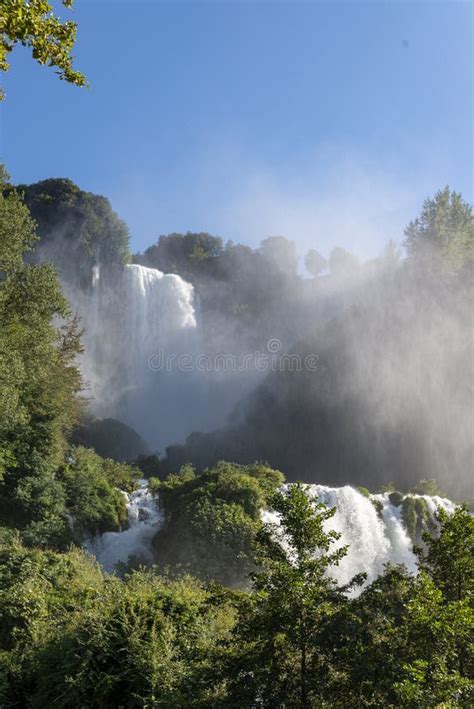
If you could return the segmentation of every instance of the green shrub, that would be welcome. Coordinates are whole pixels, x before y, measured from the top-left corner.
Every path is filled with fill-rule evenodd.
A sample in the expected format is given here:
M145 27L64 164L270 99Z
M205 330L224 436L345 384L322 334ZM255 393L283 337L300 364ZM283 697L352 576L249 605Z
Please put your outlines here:
M422 533L430 529L433 525L433 520L425 499L408 495L402 500L402 515L405 526L412 540L416 542L420 541Z
M67 509L73 520L76 538L80 540L85 535L92 535L109 531L118 531L127 521L126 500L121 490L130 491L135 487L139 472L130 466L107 459L103 459L90 449L78 447L71 450L69 461L58 473L58 479L64 487Z
M185 569L201 578L218 580L229 585L242 584L252 565L252 548L255 535L260 526L260 513L272 493L283 481L282 474L262 464L245 466L222 462L198 476L190 466L184 466L177 475L171 475L164 481L151 480L151 489L158 494L165 511L165 526L155 537L154 544L158 561L162 564Z

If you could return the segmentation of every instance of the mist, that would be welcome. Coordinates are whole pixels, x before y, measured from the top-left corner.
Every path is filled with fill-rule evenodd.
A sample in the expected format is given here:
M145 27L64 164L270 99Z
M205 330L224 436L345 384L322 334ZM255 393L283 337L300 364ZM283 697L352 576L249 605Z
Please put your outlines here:
M202 232L164 235L125 265L112 257L100 227L100 248L85 253L67 214L47 224L35 257L56 263L73 310L80 315L84 327L82 368L91 415L116 418L134 428L152 450L159 452L165 469L172 470L189 461L200 470L223 459L246 463L264 459L293 479L335 485L350 483L376 488L390 482L407 489L421 478L436 478L445 492L458 497L470 496L474 431L472 313L472 213L468 205L460 206L454 193L439 192L430 204L438 216L429 224L429 209L415 228L415 242L402 249L403 229L396 242L376 233L375 213L386 213L388 226L394 214L382 184L373 196L378 208L364 215L362 195L376 183L375 177L342 202L342 192L308 208L307 196L278 200L263 182L255 206L249 199L239 218L254 220L250 212L268 214L273 204L273 222L280 220L284 228L264 237L255 249ZM336 224L346 226L325 251L318 244L327 241ZM375 243L384 244L377 257L366 258ZM348 243L351 224L353 251L340 246ZM117 230L117 223L107 214L107 224ZM442 220L441 237L432 226ZM286 234L304 234L296 243ZM308 249L319 252L308 259Z

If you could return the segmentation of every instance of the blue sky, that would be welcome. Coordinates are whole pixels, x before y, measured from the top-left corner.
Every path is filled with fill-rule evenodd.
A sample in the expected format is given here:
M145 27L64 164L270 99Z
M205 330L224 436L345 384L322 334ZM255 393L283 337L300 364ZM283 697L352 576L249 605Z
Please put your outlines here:
M423 198L448 183L472 202L472 5L467 2L337 2L194 1L76 0L74 15L79 26L75 65L86 73L92 88L84 91L58 81L51 70L34 65L22 48L12 54L11 71L3 81L8 96L1 109L1 154L15 182L30 182L53 176L69 176L84 189L104 194L130 226L133 250L143 249L164 232L204 230L256 246L268 234L284 234L296 241L301 251L314 246L326 255L336 243L367 257L375 255L389 238L402 239L403 224L418 213Z

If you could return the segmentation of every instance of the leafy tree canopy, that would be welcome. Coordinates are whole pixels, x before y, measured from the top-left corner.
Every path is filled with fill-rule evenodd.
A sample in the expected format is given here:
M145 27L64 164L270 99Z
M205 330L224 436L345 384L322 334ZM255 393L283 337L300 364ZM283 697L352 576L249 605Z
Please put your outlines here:
M131 492L135 487L140 471L126 464L109 459L103 459L92 450L81 447L73 447L67 456L68 462L59 469L57 479L64 489L66 507L72 517L77 540L82 541L84 537L111 531L119 531L127 522L125 498L121 490Z
M2 0L0 11L0 71L5 72L9 70L8 56L18 43L31 49L33 58L40 64L55 67L60 79L79 86L86 86L86 76L73 68L73 62L72 51L75 43L77 26L75 22L69 21L63 22L54 14L52 4L45 0ZM73 0L62 0L62 4L70 10L73 5ZM0 90L0 102L4 97L4 92Z
M181 567L202 578L213 579L232 585L244 583L247 574L252 565L252 545L260 524L260 511L273 491L283 480L282 474L262 464L243 466L230 463L220 462L213 468L198 476L190 466L183 466L178 475L169 475L165 481L152 481L152 488L158 493L165 512L165 525L155 539L155 548L160 564Z
M22 197L36 223L39 240L36 250L39 259L51 261L56 265L62 278L72 284L87 288L92 280L92 268L97 265L106 270L115 267L119 267L128 262L130 257L128 247L129 235L128 228L112 209L108 199L82 190L69 179L53 178L29 185L20 185L14 188Z
M429 271L434 270L456 273L474 262L474 217L471 205L462 199L462 194L452 191L448 186L436 193L435 197L425 200L421 214L415 220L410 222L405 231L405 239L404 244L410 261Z
M54 268L48 264L31 265L24 262L24 253L31 249L36 240L33 221L19 194L15 190L0 194L0 399L2 414L0 421L0 518L7 524L13 524L23 530L24 538L36 543L58 543L68 535L66 521L63 516L64 502L62 491L54 477L54 472L63 459L67 444L66 438L80 411L79 392L81 388L81 377L74 361L80 350L80 334L77 321L70 318L68 304L63 295Z
M319 252L314 249L310 249L307 253L304 261L306 270L313 276L316 277L328 267L328 262Z

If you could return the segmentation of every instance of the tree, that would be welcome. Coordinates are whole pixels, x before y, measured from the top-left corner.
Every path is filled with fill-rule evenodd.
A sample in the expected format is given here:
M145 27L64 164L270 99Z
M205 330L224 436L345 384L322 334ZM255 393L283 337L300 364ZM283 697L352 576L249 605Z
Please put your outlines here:
M401 251L393 240L390 239L385 246L382 251L378 261L383 268L388 271L393 271L400 265L401 261Z
M422 571L413 583L413 591L406 605L402 625L394 630L399 639L397 643L401 652L401 661L393 685L398 701L397 706L457 706L466 707L474 705L474 666L472 654L472 639L474 632L474 610L467 600L447 603L442 592L429 575ZM382 658L382 665L387 665Z
M234 654L230 653L228 671L231 706L253 706L255 702L264 707L282 706L303 707L313 706L324 682L325 662L318 649L318 635L326 621L345 600L343 592L363 582L363 575L357 576L344 588L338 587L330 575L331 567L338 564L347 552L346 546L330 552L331 545L341 536L333 531L325 532L325 523L335 514L335 508L329 509L312 498L303 485L299 483L275 493L271 500L271 508L278 517L278 523L266 523L258 534L255 559L258 570L251 575L253 594L244 597L238 606L239 616L234 635Z
M388 565L383 573L358 597L341 606L329 619L319 637L318 651L327 657L328 678L322 697L330 706L391 707L472 706L472 686L467 673L461 674L458 667L459 643L468 644L473 628L472 612L467 605L446 604L443 595L431 578L423 571L416 577L408 573L405 567Z
M68 460L58 471L57 478L64 489L66 507L74 522L75 540L81 543L85 537L112 531L118 531L127 523L127 515L125 499L122 491L130 492L136 487L139 471L126 464L109 459L103 459L92 450L81 447L73 447L67 456Z
M418 555L420 574L410 581L410 588L403 598L400 618L387 633L386 656L381 652L378 661L383 665L387 680L391 674L392 689L397 700L396 705L409 706L472 706L474 698L474 662L472 640L474 628L474 520L466 507L460 506L450 515L440 507L435 515L440 529L423 534L424 547L416 549ZM370 608L369 590L359 600ZM393 663L394 648L398 648L398 659ZM388 695L384 705L389 704ZM363 659L360 663L366 666Z
M37 549L27 549L17 543L8 545L0 544L0 704L6 707L119 707L150 707L221 706L222 684L207 682L215 655L214 646L228 635L235 616L224 598L216 605L203 585L187 577L174 581L158 576L152 571L135 572L122 580L102 574L97 564L83 550L73 549L61 554Z
M37 235L39 239L32 260L53 262L58 270L62 280L70 284L86 289L91 285L94 266L100 266L102 276L121 267L130 260L128 244L129 238L128 227L113 210L108 199L82 190L69 179L61 178L52 178L29 185L19 185L14 188L22 197L37 225Z
M76 38L77 23L70 21L62 22L53 12L52 4L46 0L2 0L0 14L0 71L6 72L9 68L8 55L14 49L15 45L20 44L31 49L33 58L40 64L56 67L57 73L61 79L78 86L86 86L86 79L84 75L73 68L73 61L72 52ZM70 10L73 5L73 0L62 0L62 4ZM4 93L0 88L0 102L4 97Z
M297 256L295 243L282 236L270 236L263 240L260 245L260 252L266 262L279 271L291 275L295 275L297 268Z
M31 265L24 262L24 253L31 249L36 239L33 220L15 190L5 194L0 190L0 396L2 406L0 424L0 471L3 475L0 485L0 519L23 530L24 538L36 543L63 544L69 537L68 526L64 514L64 495L54 475L63 458L67 446L66 437L80 412L79 393L82 383L75 359L80 350L80 332L77 321L71 318L68 304L62 293L55 271L50 264Z
M135 260L144 265L161 270L167 273L177 273L185 278L192 279L197 275L202 273L212 277L215 263L223 253L222 238L203 232L187 232L186 234L174 233L160 236L158 242L146 249L143 255L136 255Z
M346 276L351 274L357 271L359 267L359 263L357 257L353 254L340 247L335 247L332 251L329 257L329 266L331 274Z
M260 524L260 512L275 489L284 480L281 473L261 464L243 466L221 461L213 468L197 476L190 465L183 466L178 474L169 475L165 481L151 480L152 489L157 492L165 514L165 522L163 528L156 536L154 544L158 561L165 566L180 567L205 580L215 580L232 586L244 584L252 565L252 546Z
M100 456L122 462L130 461L140 457L147 458L148 448L146 443L133 429L122 422L112 418L98 419L87 415L74 430L71 436L71 443L89 448L93 448Z
M462 268L474 262L474 218L472 206L463 200L461 194L450 190L447 185L443 190L438 191L433 198L425 200L420 216L409 223L405 230L405 238L404 245L407 251L408 259L422 268L429 271L436 271L443 270L449 272L458 273Z
M326 259L317 251L314 248L308 251L305 257L305 267L308 272L314 277L316 277L328 267L328 263Z
M426 548L418 548L419 565L434 581L441 590L447 601L460 601L467 598L474 602L474 518L469 512L466 506L459 506L451 516L441 508L437 508L436 517L439 527L439 532L436 536L426 532L422 537Z

